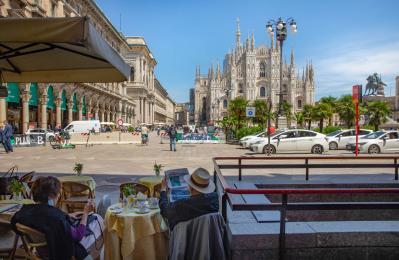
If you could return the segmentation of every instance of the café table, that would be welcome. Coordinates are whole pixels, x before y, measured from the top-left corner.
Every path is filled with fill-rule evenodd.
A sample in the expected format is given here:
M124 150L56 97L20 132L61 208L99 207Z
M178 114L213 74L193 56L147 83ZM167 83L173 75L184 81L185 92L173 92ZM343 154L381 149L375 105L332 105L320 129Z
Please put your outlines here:
M32 204L36 203L32 200L30 199L14 200L16 199L8 199L6 200L0 200L0 208L2 205L11 204L21 205L28 204ZM14 207L0 213L0 218L1 220L10 221L12 217L19 209L19 207Z
M142 260L151 259L167 259L168 255L168 227L162 217L159 209L152 209L149 213L143 214L136 213L132 210L123 210L122 212L117 214L111 209L117 205L120 207L120 204L116 204L108 208L105 217L104 248L105 259L111 260L117 260L138 259Z
M148 177L143 177L139 179L139 183L140 183L146 186L150 189L150 193L152 197L152 195L154 190L154 186L161 183L163 178L163 176L150 176Z
M64 182L75 182L79 183L84 184L90 187L93 193L96 187L96 183L94 179L90 176L86 175L67 175L65 176L58 177L61 183Z

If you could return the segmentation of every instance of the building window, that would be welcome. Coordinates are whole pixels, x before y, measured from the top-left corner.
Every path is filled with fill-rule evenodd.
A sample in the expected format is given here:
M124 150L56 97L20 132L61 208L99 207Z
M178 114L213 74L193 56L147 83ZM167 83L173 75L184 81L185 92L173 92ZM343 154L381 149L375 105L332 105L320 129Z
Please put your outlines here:
M239 84L238 92L241 94L243 93L243 85L241 84Z
M265 91L265 87L261 86L263 87L260 87L260 97L265 97L266 95Z
M302 100L298 99L297 102L297 108L300 109L302 108Z
M227 108L227 103L228 103L226 98L225 100L224 98L223 103L223 108Z
M134 67L131 67L131 70L130 81L134 81L135 79L135 71Z
M264 78L266 75L266 67L264 62L262 61L260 64L260 68L259 77Z

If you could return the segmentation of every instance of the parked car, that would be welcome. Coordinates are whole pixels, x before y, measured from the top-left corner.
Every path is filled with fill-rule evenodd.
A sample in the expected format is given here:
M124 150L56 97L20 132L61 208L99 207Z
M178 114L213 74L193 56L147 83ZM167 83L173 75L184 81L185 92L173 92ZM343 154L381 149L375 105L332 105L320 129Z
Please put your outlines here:
M360 153L365 153L374 154L392 152L399 152L399 131L378 131L369 134L359 139L359 144L358 148ZM350 151L355 151L356 144L357 143L353 142L347 145L346 149Z
M33 129L28 129L25 134L28 135L41 135L45 134L46 136L46 140L49 141L54 139L55 135L55 133L51 130L44 129L40 128L35 128Z
M350 143L355 142L356 138L356 131L353 129L350 129L346 130L338 130L329 134L327 134L327 138L330 150L345 149L346 149L346 145ZM363 129L359 129L359 137L363 137L373 132L372 130Z
M310 152L316 154L321 154L328 150L328 145L326 136L323 134L308 130L300 129L292 129L277 133L271 137L270 146L268 146L268 142L267 138L258 141L250 147L251 151L259 153L267 153L270 148L270 153L283 152Z
M239 142L241 146L243 146L245 148L249 148L250 144L251 141L254 140L258 141L259 139L259 138L267 136L267 132L265 131L259 133L255 135L244 136L246 137L241 138Z

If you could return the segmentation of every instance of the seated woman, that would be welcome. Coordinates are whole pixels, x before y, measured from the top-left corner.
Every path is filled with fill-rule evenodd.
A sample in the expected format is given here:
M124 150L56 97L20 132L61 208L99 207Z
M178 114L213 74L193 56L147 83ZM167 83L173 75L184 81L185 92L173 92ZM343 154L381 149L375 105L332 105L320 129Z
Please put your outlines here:
M37 204L25 205L13 216L11 221L12 227L16 230L15 223L19 223L35 229L41 232L45 235L47 242L47 248L39 248L39 255L48 255L48 259L62 259L69 260L74 256L77 260L81 259L85 259L88 255L87 249L95 242L96 238L100 237L103 229L103 221L100 215L89 215L94 209L92 202L88 202L84 208L83 213L80 218L80 222L73 216L67 214L55 207L60 196L61 184L57 178L49 176L50 177L40 177L33 183L32 190L33 199ZM93 220L87 229L88 218ZM90 233L86 237L85 233Z
M163 180L159 204L162 216L167 219L171 230L173 230L174 226L180 222L187 221L206 214L220 211L219 210L219 198L217 192L215 192L215 184L211 181L211 177L208 171L203 168L198 168L190 175L185 175L184 178L188 184L191 195L190 199L179 200L169 204L169 202L166 191L167 186L166 179Z

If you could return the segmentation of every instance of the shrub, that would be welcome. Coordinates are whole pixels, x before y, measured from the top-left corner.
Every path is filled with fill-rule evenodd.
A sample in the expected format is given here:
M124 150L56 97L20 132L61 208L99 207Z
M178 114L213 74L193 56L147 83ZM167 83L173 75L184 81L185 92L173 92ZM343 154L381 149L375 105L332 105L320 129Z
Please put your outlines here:
M238 140L248 135L252 135L258 133L262 131L262 127L260 126L254 126L252 127L243 127L237 130L235 136Z
M129 126L127 130L129 131L127 132L131 132L130 133L135 131L135 128L133 126Z
M328 134L341 129L341 127L337 126L326 126L323 130L323 134Z

